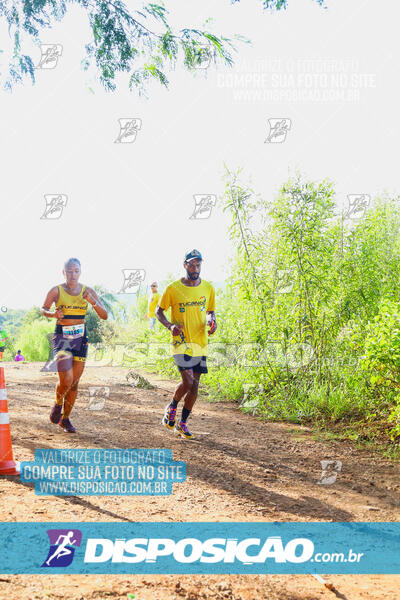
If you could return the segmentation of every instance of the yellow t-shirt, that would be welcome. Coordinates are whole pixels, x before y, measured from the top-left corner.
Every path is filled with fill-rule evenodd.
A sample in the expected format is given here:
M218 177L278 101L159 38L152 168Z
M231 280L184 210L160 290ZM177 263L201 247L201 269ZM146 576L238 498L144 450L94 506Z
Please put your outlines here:
M149 318L154 318L155 316L155 311L156 307L161 296L161 294L157 292L153 293L149 300L148 309L148 314Z
M215 290L211 283L202 280L198 286L186 286L179 280L167 286L159 303L160 308L164 311L171 307L171 322L175 324L183 327L184 337L183 343L180 336L171 336L172 354L188 354L192 356L202 356L207 354L206 312L215 310Z

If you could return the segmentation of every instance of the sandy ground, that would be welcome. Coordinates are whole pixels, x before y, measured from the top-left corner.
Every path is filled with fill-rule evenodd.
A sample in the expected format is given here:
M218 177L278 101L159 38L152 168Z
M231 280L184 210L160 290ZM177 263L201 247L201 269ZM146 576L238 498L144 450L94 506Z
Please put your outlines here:
M37 497L31 484L22 484L18 478L4 477L0 479L0 521L342 521L398 521L400 517L400 465L342 442L318 442L312 438L310 430L304 427L261 422L238 411L234 403L213 403L199 399L189 422L197 440L187 442L175 436L159 424L165 407L176 382L163 380L155 375L145 375L158 388L150 390L133 388L126 380L127 368L88 366L81 381L79 398L70 419L79 431L71 436L49 421L57 375L40 372L41 364L19 365L4 363L15 460L33 460L35 448L171 448L174 460L187 461L187 482L175 485L171 497ZM336 587L334 591L328 590L311 576L224 575L212 576L178 576L0 575L0 598L15 599L69 598L74 599L127 598L128 593L136 594L136 599L188 600L211 599L248 600L272 599L313 600L323 598L400 600L400 576L332 575L326 578ZM320 461L326 459L341 460L342 466L335 482L329 485L317 484L321 477ZM88 410L90 385L109 386L110 394L102 411Z

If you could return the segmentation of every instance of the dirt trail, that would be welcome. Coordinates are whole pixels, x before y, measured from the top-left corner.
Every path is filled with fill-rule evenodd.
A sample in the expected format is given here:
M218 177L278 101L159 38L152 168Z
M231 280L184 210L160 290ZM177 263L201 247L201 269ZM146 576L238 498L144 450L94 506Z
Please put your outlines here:
M41 364L19 365L3 363L6 368L6 382L15 460L33 460L35 448L171 448L174 460L187 461L187 482L175 485L170 497L92 497L72 498L36 496L32 487L10 477L0 479L0 521L335 521L398 521L400 517L400 466L343 442L315 442L307 428L260 422L248 415L241 414L233 403L212 403L199 399L190 421L192 430L197 434L196 441L186 442L161 427L160 420L175 384L151 375L145 375L158 389L145 390L134 388L126 382L127 368L88 366L81 381L79 397L71 418L79 433L70 436L50 423L48 416L53 400L57 375L40 372ZM328 576L338 592L328 591L311 576L225 576L118 576L102 575L10 576L0 575L0 598L15 599L69 598L74 599L127 598L127 593L134 593L137 599L188 600L206 599L251 600L270 599L311 600L323 598L367 599L400 599L400 576ZM102 411L87 410L90 385L110 386L110 395ZM321 476L320 461L325 459L342 460L342 469L332 485L317 484Z

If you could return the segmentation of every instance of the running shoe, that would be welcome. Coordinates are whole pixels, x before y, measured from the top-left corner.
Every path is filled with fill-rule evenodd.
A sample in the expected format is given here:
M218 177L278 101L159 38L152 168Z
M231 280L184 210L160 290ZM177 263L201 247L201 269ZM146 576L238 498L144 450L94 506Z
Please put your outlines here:
M189 440L190 438L191 440L194 436L193 435L188 429L186 422L179 421L181 422L175 426L174 432L180 435L184 438Z
M60 420L62 411L62 405L54 404L50 414L50 421L55 424L58 424Z
M69 418L64 418L66 419L60 419L59 423L60 427L62 427L64 432L71 433L75 433L76 431L75 427L72 424Z
M171 430L174 428L176 418L176 414L177 408L172 405L173 404L168 404L165 410L165 414L162 420L162 424L167 428Z

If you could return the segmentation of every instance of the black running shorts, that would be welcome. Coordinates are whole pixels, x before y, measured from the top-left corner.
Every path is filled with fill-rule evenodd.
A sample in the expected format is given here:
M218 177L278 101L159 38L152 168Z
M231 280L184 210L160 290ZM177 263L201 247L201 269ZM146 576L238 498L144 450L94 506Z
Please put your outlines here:
M53 336L53 353L54 359L57 359L58 366L58 370L67 370L72 367L72 360L85 362L88 350L88 342L87 329L85 324L84 336L74 339L64 338L62 326L57 324Z
M191 369L195 372L205 374L208 372L207 363L206 365L207 357L205 356L192 356L185 354L174 354L173 357L174 361L180 372L186 370Z

